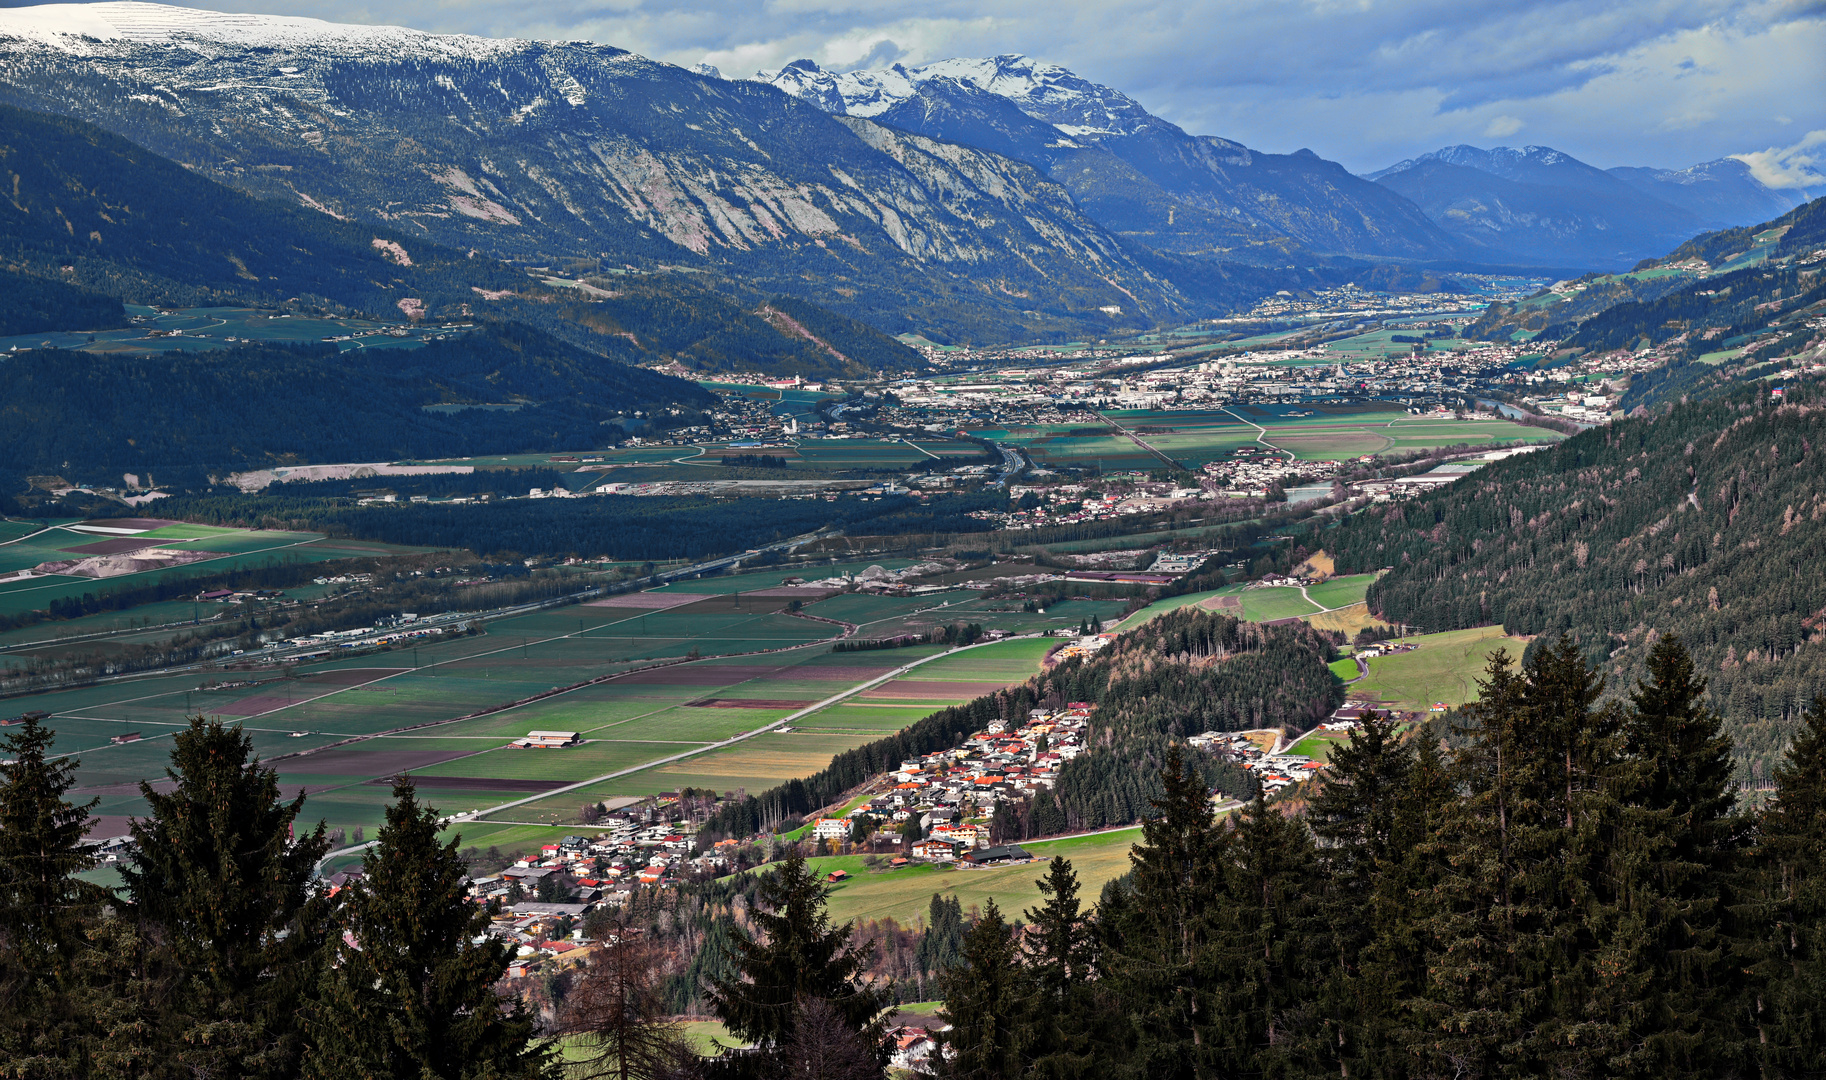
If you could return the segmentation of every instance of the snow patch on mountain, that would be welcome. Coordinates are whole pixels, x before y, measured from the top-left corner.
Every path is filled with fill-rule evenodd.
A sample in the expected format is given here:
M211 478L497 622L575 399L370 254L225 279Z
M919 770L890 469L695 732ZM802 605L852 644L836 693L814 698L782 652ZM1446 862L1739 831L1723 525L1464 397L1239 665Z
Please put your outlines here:
M885 69L832 72L821 68L812 60L797 60L776 71L757 71L752 79L769 84L834 114L874 117L917 94L921 85L935 78L949 78L972 84L981 90L1007 98L1028 115L1052 124L1077 138L1132 134L1147 126L1161 123L1131 98L1112 88L1091 82L1059 65L1034 60L1019 53L985 58L953 58L911 68L897 63Z
M462 35L436 35L404 27L339 24L301 17L216 12L128 0L88 4L52 4L18 8L0 8L0 39L18 39L79 55L92 55L111 44L196 46L206 44L243 48L255 47L285 49L344 47L366 51L384 49L410 55L467 56L479 59L519 50L525 43L509 39L494 39Z

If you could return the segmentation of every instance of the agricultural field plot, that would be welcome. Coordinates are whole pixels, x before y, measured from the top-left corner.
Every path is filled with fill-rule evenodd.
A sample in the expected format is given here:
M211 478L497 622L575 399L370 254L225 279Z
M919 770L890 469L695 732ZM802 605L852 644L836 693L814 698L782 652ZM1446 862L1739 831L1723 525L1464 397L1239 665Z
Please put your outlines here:
M1088 422L1071 427L1055 426L971 430L971 434L1025 449L1039 465L1089 467L1107 471L1159 468L1161 464L1158 459L1126 437L1103 425Z
M46 521L18 521L0 518L0 545L8 544L40 531L48 526L72 523L78 519L54 519Z
M0 614L17 614L46 607L55 599L69 598L124 585L139 585L154 581L219 574L238 568L286 562L321 562L386 551L404 553L430 549L364 545L361 549L345 541L325 542L321 537L299 541L266 541L238 550L210 550L213 558L96 578L92 576L49 575L0 582ZM164 549L182 550L195 544L173 544ZM82 554L67 553L56 557L63 559L80 559ZM218 545L234 541L209 541ZM11 550L0 546L0 554Z
M519 822L547 822L564 825L576 822L579 806L620 797L650 795L689 786L726 791L744 789L753 794L794 778L810 775L826 767L835 755L880 737L876 735L803 734L795 732L761 734L730 747L723 747L540 800L504 812L503 819ZM665 755L691 751L690 747L671 744L664 746ZM663 755L653 754L644 760L652 760Z
M324 774L351 776L338 790L430 763L488 805L506 799L484 781L579 780L650 761L759 727L887 669L877 658L864 665L814 649L740 656L647 671L453 724L449 720L624 669L619 642L600 633L613 617L639 619L640 612L586 612L581 635L573 608L494 623L485 634L297 668L293 678L271 669L246 676L253 686L200 690L198 676L147 679L21 699L17 707L53 710L59 750L80 756L78 784L106 788L105 812L122 815L143 812L136 783L163 773L172 734L194 713L244 723L262 757L276 760L307 789L334 786ZM695 643L704 653L778 649L833 636L831 625L777 614L733 610L734 598L699 594L690 599L712 609L708 614L675 616L666 636L649 622L649 650L680 657ZM592 730L590 744L560 752L504 751L505 743L534 729ZM331 824L378 824L388 794L384 784L336 795L337 813L355 815ZM437 727L300 757L292 756L334 741L429 723ZM142 741L124 746L107 745L110 736L139 730Z
M1142 837L1139 827L1063 840L1026 842L1021 845L1036 861L1015 866L973 869L924 864L883 871L868 871L861 856L820 857L807 860L820 875L835 869L846 869L853 877L832 887L828 909L834 921L891 918L907 926L929 911L932 894L955 895L964 908L981 907L992 897L1008 919L1018 917L1025 909L1039 906L1043 899L1035 882L1045 875L1045 861L1058 854L1071 860L1085 897L1098 895L1106 882L1130 870L1129 851Z
M1308 587L1306 591L1313 601L1326 608L1340 608L1363 602L1369 587L1379 575L1372 573L1333 578Z
M643 742L594 742L561 750L534 750L498 748L443 762L424 771L440 777L477 781L512 779L569 784L638 766L708 744L708 739L692 742L665 741ZM372 741L390 748L409 746L413 740L387 738ZM517 796L508 791L510 797L522 797L529 793L523 786ZM488 789L479 782L474 789L479 793ZM581 799L569 808L574 812ZM452 780L439 781L449 787Z
M1010 641L975 647L922 665L902 677L891 680L862 694L861 700L939 701L948 703L970 699L995 688L1022 682L1038 671L1043 658L1061 642L1057 639L1042 638Z
M218 611L213 604L208 611L188 600L138 606L126 611L114 611L0 632L0 649L9 649L31 644L57 641L91 634L132 629L137 627L173 624L188 624L199 618L205 619ZM289 596L296 590L287 590Z
M1477 697L1476 681L1486 668L1488 654L1502 647L1518 662L1527 643L1526 639L1505 636L1499 625L1406 638L1421 647L1412 652L1369 658L1369 676L1349 688L1351 697L1406 711L1424 712L1435 702L1455 707Z
M618 795L645 795L686 786L707 787L722 791L744 788L756 793L794 778L806 776L827 767L834 756L881 737L877 735L844 736L827 733L767 733L728 747L630 775L614 782Z
M1206 462L1223 458L1239 447L1256 443L1258 431L1227 411L1179 411L1123 410L1105 414L1151 446L1189 468L1197 468Z
M1214 592L1202 606L1248 621L1269 622L1312 615L1319 613L1319 606L1308 601L1297 588L1281 586L1247 588L1229 586Z
M618 796L643 795L689 785L755 791L823 769L835 754L891 733L943 706L968 700L997 687L1021 681L1036 671L1052 640L1001 642L932 661L895 680L795 721L791 732L769 732L678 761L635 772L513 810L514 820L570 822L584 802ZM629 677L683 680L694 666L702 669L696 680L700 688L720 679L724 688L696 700L728 701L747 715L745 730L751 730L798 710L786 707L791 698L772 699L759 694L789 694L788 687L807 686L829 687L808 705L906 664L913 649L845 654L813 654L797 665L782 667L746 683L733 681L742 671L712 672L711 668L735 668L733 664L710 663L670 668ZM722 709L691 704L666 707L656 704L656 712L610 729L631 738L662 738L654 732L701 733L705 725L689 718ZM497 762L471 758L451 768L463 771L496 767ZM561 752L592 761L597 742ZM693 749L683 739L668 745L672 754ZM777 703L777 710L748 710L746 704ZM607 767L584 772L578 780L618 770ZM599 729L585 734L593 740L608 733ZM931 669L939 669L937 678L921 679ZM868 662L839 665L841 659ZM571 777L573 770L565 764L563 776ZM699 746L712 739L699 734ZM736 734L726 730L715 738Z
M1505 419L1481 416L1458 420L1454 418L1410 414L1396 405L1373 404L1350 406L1237 406L1237 415L1266 429L1263 441L1302 460L1333 460L1409 449L1431 449L1460 444L1551 442L1563 437L1544 429L1529 427Z
M1348 732L1336 732L1322 731L1313 733L1303 738L1290 749L1290 753L1306 756L1317 762L1327 762L1332 751L1338 746L1349 742L1350 736Z
M923 706L906 706L852 701L833 706L794 723L793 730L807 733L826 732L844 734L869 734L883 736L895 733L930 714L933 710Z
M884 622L929 610L934 614L943 614L948 606L957 606L978 599L979 594L969 590L960 590L917 597L880 596L866 593L837 594L807 605L806 613L858 624L866 628L875 623Z
M1130 615L1119 623L1106 626L1106 632L1127 632L1170 612L1184 607L1197 605L1217 609L1216 599L1226 596L1235 596L1241 589L1237 586L1227 586L1220 589L1185 594L1160 600Z
M1338 631L1352 637L1364 629L1383 627L1387 625L1371 614L1366 603L1358 603L1309 616L1304 620L1317 629Z
M1336 361L1348 362L1389 357L1404 357L1411 354L1413 346L1411 342L1397 342L1392 340L1393 336L1422 337L1425 331L1396 326L1326 343L1325 350ZM1475 343L1459 338L1432 339L1426 343L1430 352L1459 351L1471 348Z

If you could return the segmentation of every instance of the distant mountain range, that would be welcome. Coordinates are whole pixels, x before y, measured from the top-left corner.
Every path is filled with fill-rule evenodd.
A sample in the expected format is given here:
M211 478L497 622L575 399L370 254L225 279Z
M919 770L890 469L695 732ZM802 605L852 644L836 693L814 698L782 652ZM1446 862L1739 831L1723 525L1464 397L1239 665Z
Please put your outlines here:
M1658 254L1699 232L1770 219L1805 201L1805 194L1766 188L1742 162L1727 158L1678 171L1641 168L1598 169L1548 147L1447 147L1360 178L1304 149L1290 155L1263 154L1226 139L1189 135L1116 90L1090 82L1064 68L1015 54L870 71L828 72L806 59L753 77L836 114L869 117L894 127L1007 155L1037 166L1066 187L1090 216L1114 231L1156 249L1243 259L1306 250L1374 257L1469 260L1615 269Z
M1100 336L1227 312L1269 293L1401 275L1437 282L1437 269L1475 264L1611 268L1664 250L1704 229L1766 219L1771 193L1731 161L1675 172L1593 169L1552 152L1447 150L1363 178L1307 149L1281 156L1177 128L1119 91L1023 56L949 60L920 67L831 73L806 60L744 80L662 64L610 46L481 38L124 2L0 9L0 102L85 120L241 192L408 240L537 267L582 262L670 276L693 295L795 296L884 331L981 342Z
M1656 256L1698 233L1775 218L1805 201L1805 193L1772 189L1759 182L1741 160L1721 159L1678 171L1628 167L1601 170L1546 146L1483 149L1459 144L1410 159L1367 176L1416 202L1432 220L1470 248L1532 261L1555 263L1584 262L1599 268L1617 268Z
M827 114L757 83L718 81L607 46L432 35L397 27L345 26L306 19L224 14L142 3L103 3L0 10L0 101L88 120L233 187L342 218L379 223L454 248L537 264L578 257L728 275L759 291L795 294L894 332L917 330L994 341L1052 332L1095 333L1177 319L1260 292L1190 299L1140 253L1088 217L1059 185L1023 163Z

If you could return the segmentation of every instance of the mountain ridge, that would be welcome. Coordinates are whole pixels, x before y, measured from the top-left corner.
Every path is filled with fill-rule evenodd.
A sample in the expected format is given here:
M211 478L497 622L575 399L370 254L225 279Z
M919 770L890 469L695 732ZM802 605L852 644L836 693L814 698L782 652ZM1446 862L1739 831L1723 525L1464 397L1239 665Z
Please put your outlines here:
M1549 146L1483 148L1461 143L1421 154L1364 176L1412 199L1428 217L1466 244L1496 254L1516 255L1533 261L1565 263L1570 253L1603 269L1624 269L1641 259L1658 257L1683 239L1705 231L1747 224L1775 216L1798 204L1794 197L1761 184L1743 163L1726 158L1677 171L1624 167L1602 170Z
M1009 54L990 58L956 58L918 67L832 73L805 59L753 77L834 114L865 117L922 134L1017 156L1065 186L1095 220L1134 241L1165 251L1250 261L1320 254L1412 260L1452 258L1461 254L1458 244L1408 201L1307 150L1285 155L1264 154L1222 137L1190 135L1120 92L1084 79L1064 67ZM1031 120L1022 126L997 98Z
M1076 208L1052 180L973 155L926 155L923 179L825 113L759 84L715 80L608 46L470 38L262 16L230 16L130 2L0 10L0 101L90 121L230 186L339 217L389 225L454 248L527 262L605 256L649 269L672 266L738 277L760 292L795 294L896 333L935 329L964 340L1094 333L1190 316L1195 305ZM1199 300L1206 307L1250 298Z

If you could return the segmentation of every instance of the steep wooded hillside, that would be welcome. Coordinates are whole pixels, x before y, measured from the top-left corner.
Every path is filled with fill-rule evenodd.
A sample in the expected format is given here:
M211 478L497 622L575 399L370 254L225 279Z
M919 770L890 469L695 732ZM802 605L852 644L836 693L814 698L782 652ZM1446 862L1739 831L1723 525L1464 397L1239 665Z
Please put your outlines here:
M1826 688L1826 393L1821 380L1808 380L1774 400L1762 384L1719 399L1678 404L1663 415L1624 420L1541 451L1494 464L1445 488L1400 504L1368 507L1324 538L1341 571L1393 568L1369 590L1370 607L1384 617L1436 631L1500 622L1510 634L1553 636L1566 630L1620 693L1641 676L1649 645L1672 632L1687 643L1730 719L1745 779L1766 779L1806 702Z
M220 185L125 139L81 121L0 105L0 230L0 263L15 272L142 303L196 306L219 303L275 304L293 299L401 318L400 300L413 297L426 314L456 313L464 302L479 300L476 289L510 290L526 283L525 277L491 260L475 259L389 227L373 227L340 220L297 206L263 201ZM102 329L80 321L91 314L79 307L66 322L37 328Z
M10 354L4 364L7 391L0 403L0 462L16 474L57 473L69 479L117 482L121 472L150 473L154 482L195 484L205 472L310 462L343 462L587 448L602 445L621 430L604 422L658 404L708 405L714 397L696 384L602 358L519 324L494 324L417 348L373 348L337 353L335 345L241 347L198 353L101 356L67 350L39 350ZM495 409L426 410L428 405L496 405Z

